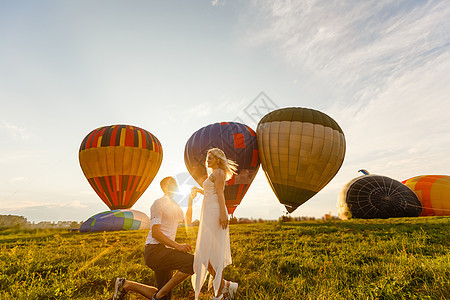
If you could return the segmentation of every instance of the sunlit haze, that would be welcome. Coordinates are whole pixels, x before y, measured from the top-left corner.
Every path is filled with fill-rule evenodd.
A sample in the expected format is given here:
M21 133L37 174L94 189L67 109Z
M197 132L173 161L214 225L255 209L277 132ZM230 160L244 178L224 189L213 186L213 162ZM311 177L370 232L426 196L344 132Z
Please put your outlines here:
M163 195L158 182L166 176L177 176L186 182L179 192L186 195L195 181L188 179L184 158L184 147L190 136L201 127L220 121L240 121L254 129L263 115L276 108L291 107L313 108L331 116L343 129L347 145L344 163L334 179L321 191L295 211L292 215L321 217L325 214L337 215L336 202L339 191L349 180L360 175L359 169L401 180L420 175L436 174L449 175L450 164L450 1L176 1L43 1L0 1L0 214L21 215L34 222L68 220L82 221L108 208L95 193L84 176L78 161L78 151L82 140L91 130L105 125L126 124L138 126L150 132L160 140L164 154L162 165L151 185L132 208L148 214L153 201ZM252 185L235 213L236 217L277 219L287 211L278 201L260 168ZM201 197L196 197L193 219L200 216Z

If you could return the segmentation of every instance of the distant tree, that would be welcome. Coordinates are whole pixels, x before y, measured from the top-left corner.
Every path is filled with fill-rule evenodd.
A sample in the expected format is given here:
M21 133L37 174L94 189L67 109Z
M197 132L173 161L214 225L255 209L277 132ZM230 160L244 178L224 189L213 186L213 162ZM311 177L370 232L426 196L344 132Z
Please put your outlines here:
M289 215L282 215L279 219L280 222L288 222L293 221L293 218Z
M18 227L26 227L29 223L26 218L22 216L12 215L0 215L0 227L12 227L18 225L20 226Z
M44 221L37 223L38 224L29 222L26 218L22 216L10 215L0 215L0 227L8 228L13 227L17 229L22 229L26 228L31 229L40 229L59 228L74 229L78 229L83 222L71 221L60 221L56 222Z

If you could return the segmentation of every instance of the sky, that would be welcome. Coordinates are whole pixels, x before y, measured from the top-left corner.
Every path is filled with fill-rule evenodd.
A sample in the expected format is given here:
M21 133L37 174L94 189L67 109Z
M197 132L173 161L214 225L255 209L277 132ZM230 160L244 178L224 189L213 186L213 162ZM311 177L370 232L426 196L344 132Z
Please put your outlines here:
M363 169L401 181L419 175L449 175L450 159L450 1L279 1L118 1L108 0L86 1L14 1L0 0L0 214L24 215L30 222L51 221L83 221L108 208L93 191L82 173L77 157L82 139L92 130L105 125L128 124L146 129L160 140L164 153L162 165L151 185L132 208L148 213L153 201L162 196L158 181L167 176L182 176L188 172L184 163L184 147L190 136L200 128L216 122L238 120L255 129L260 118L273 109L287 107L305 107L322 111L336 120L343 130L346 138L346 155L341 169L327 186L295 211L292 216L311 216L319 218L328 213L337 215L336 201L341 188ZM236 213L236 217L277 219L287 211L278 201L261 168ZM201 200L198 196L194 210L194 218L199 216Z

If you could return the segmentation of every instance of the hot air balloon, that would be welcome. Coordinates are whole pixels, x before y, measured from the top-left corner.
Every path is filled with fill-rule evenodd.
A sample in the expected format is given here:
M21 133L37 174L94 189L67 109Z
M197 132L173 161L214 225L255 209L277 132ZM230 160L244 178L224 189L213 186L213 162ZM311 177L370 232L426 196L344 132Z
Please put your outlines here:
M423 206L423 210L420 216L437 216L450 215L450 176L440 175L425 175L413 177L402 182L412 190L418 197Z
M113 125L99 128L94 130L87 135L81 144L79 151L79 162L85 176L92 187L98 195L110 209L131 208L151 183L158 171L162 161L163 153L161 145L158 139L148 131L134 126L126 125Z
M284 204L288 211L292 212L326 186L336 174L342 165L345 154L345 139L343 131L331 117L317 110L296 107L279 109L269 113L262 118L257 127L257 135L258 145L262 167L269 182L280 203Z
M338 197L337 206L340 219L360 218L369 219L380 218L403 217L416 217L421 213L422 209L421 203L412 190L398 181L385 176L375 175L364 175L353 179L343 187Z
M81 225L79 231L82 232L115 231L122 230L131 230L150 229L151 224L150 219L145 213L136 210L120 209L118 210L114 210L102 212L95 215L91 217Z
M227 209L229 214L233 214L236 208L240 203L257 173L260 164L256 136L255 132L249 127L243 124L235 122L222 122L208 125L195 132L188 140L185 147L184 158L186 166L189 172L198 184L202 186L208 175L205 163L207 151L212 148L219 148L224 151L228 159L235 161L238 165L237 174L227 181L224 193Z

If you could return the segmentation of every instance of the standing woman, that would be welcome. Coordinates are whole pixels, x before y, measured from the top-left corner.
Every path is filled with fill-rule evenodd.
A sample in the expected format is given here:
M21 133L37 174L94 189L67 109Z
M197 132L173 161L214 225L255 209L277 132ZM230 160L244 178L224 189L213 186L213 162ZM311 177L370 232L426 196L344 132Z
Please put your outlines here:
M237 283L229 282L223 280L222 275L224 268L232 263L230 245L228 218L224 195L225 181L229 179L236 173L237 167L236 163L226 158L225 154L221 149L213 148L207 152L206 161L206 167L212 169L212 173L203 183L203 192L204 196L195 250L193 267L195 274L191 276L192 283L195 293L195 299L198 299L200 291L206 279L207 271L214 277L213 282L214 295L212 299L222 299L226 293L232 300L237 289Z

